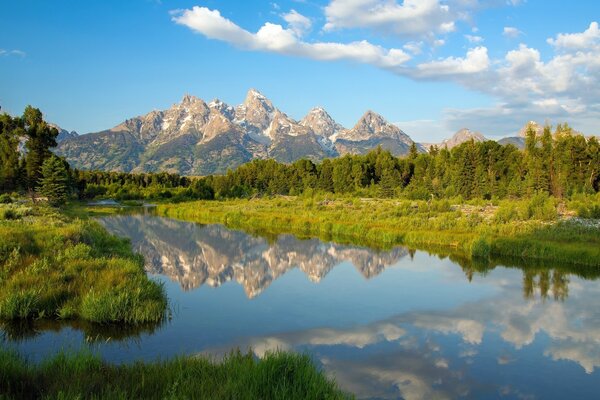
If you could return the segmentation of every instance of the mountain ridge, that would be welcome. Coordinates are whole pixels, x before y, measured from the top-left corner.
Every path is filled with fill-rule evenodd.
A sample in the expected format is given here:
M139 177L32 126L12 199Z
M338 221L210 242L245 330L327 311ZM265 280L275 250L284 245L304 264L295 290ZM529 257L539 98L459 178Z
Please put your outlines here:
M128 119L110 129L66 138L60 142L55 150L57 154L66 158L74 167L82 169L98 169L128 172L150 172L163 171L191 175L204 175L224 172L254 159L273 158L281 162L292 162L303 157L315 161L347 154L364 154L379 146L397 156L406 155L414 141L398 127L371 110L367 111L352 128L347 129L337 122L320 106L312 109L298 122L280 110L265 96L256 89L249 89L242 104L231 106L216 98L208 104L204 100L188 94L184 95L181 101L164 110L154 110L146 114Z
M452 136L438 143L417 143L399 127L372 110L367 110L351 128L346 128L334 120L323 107L313 107L301 120L296 120L279 109L265 96L256 89L249 89L242 104L232 106L216 98L208 102L186 93L181 101L164 110L153 110L146 114L130 118L109 129L82 135L67 131L53 124L59 131L55 153L66 158L75 168L139 173L164 171L184 175L206 175L223 173L251 160L272 158L280 162L290 163L302 158L317 162L327 158L353 154L364 154L378 147L389 151L396 156L406 156L414 142L419 152L426 152L433 146L450 149L470 140L481 142L490 140L482 134L463 127ZM512 144L519 148L524 148L524 133L531 126L539 134L543 130L542 126L530 120L516 135L498 139L501 145Z

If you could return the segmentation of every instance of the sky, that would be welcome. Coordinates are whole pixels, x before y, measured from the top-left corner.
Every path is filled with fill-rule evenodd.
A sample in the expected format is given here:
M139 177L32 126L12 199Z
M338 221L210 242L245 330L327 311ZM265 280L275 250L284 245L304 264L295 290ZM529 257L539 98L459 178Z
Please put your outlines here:
M567 122L585 134L600 134L600 1L516 0L281 0L266 1L166 0L18 0L0 0L0 105L3 111L18 115L28 103L43 110L46 119L66 129L84 133L108 129L126 119L177 103L187 93L208 101L217 98L234 105L242 102L248 89L255 87L291 118L300 119L314 106L324 107L332 117L346 127L352 127L365 111L371 109L399 126L416 141L436 142L465 127L493 138L515 135L528 120L550 123Z

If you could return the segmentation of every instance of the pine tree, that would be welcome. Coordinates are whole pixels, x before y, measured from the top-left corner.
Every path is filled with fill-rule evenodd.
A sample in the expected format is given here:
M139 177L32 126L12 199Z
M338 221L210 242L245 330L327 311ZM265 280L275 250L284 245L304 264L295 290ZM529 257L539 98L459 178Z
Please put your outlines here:
M44 161L41 170L41 178L39 182L40 189L39 190L41 195L45 196L48 200L49 204L56 207L65 204L68 196L69 177L65 162L56 156L51 156Z
M19 142L19 135L23 133L19 125L20 122L18 118L13 118L6 113L0 116L0 192L5 192L15 190L19 184L20 164L20 155L18 150Z
M410 146L408 158L411 160L415 160L417 158L418 154L418 150L415 142L412 142L411 146Z
M26 144L27 154L25 158L25 164L27 176L27 185L30 190L36 188L39 183L41 176L41 168L45 160L49 158L52 154L49 149L57 145L56 140L58 133L57 129L51 127L44 121L40 110L27 105L22 118L24 123L27 140Z

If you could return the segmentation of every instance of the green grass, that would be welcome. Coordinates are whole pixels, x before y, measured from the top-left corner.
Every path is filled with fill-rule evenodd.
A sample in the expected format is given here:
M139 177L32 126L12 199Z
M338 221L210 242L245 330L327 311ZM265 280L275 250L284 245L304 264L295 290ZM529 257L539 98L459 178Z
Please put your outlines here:
M41 318L64 319L80 319L100 323L116 323L139 324L160 322L165 316L167 309L167 301L163 286L148 279L143 268L143 257L132 253L129 242L109 234L97 222L65 215L49 208L2 205L0 209L0 319L5 320ZM2 217L8 213L11 218Z
M232 353L220 363L203 357L182 357L171 360L148 363L139 362L123 365L111 365L88 353L67 354L62 353L39 364L29 363L15 352L0 350L0 398L37 399L98 399L102 398L121 399L341 399L350 397L340 391L336 384L314 366L309 356L305 355L278 352L269 354L257 361L252 354Z
M227 226L266 235L290 233L303 237L318 237L324 240L386 248L396 245L402 245L422 249L441 249L468 259L475 258L487 259L504 256L564 262L577 265L600 266L600 228L558 218L557 205L552 199L538 197L523 201L505 201L494 207L465 205L453 206L446 200L428 202L422 201L372 199L306 199L287 197L271 199L212 201L200 201L176 204L159 204L157 210L160 215L203 223L221 223ZM506 208L515 208L515 213L507 212Z

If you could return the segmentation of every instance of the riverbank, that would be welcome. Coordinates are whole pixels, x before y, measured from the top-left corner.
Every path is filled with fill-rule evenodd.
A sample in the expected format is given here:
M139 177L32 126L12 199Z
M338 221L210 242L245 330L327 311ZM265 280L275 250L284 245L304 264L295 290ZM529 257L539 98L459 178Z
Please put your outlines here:
M133 253L128 240L111 235L98 223L87 218L77 218L44 206L21 204L0 205L0 304L0 318L5 320L50 318L63 320L80 319L96 323L112 323L137 324L158 323L165 318L167 311L167 298L162 286L148 278L143 268L143 258Z
M272 353L259 360L255 359L252 354L233 353L221 362L212 361L203 357L181 357L166 361L159 361L150 363L138 362L131 364L116 365L105 363L99 358L88 353L72 354L60 354L39 364L30 363L14 352L0 350L0 398L34 399L39 398L79 399L90 398L157 399L185 398L236 399L340 399L349 398L323 372L315 368L309 356L289 353Z
M291 233L303 237L318 237L323 240L387 248L397 245L403 245L419 249L438 248L469 259L489 259L493 257L511 257L535 260L544 260L586 266L600 266L600 226L592 220L583 220L559 215L556 202L544 196L520 201L505 201L493 207L464 205L453 205L446 200L430 201L417 201L382 199L322 199L291 197L264 198L247 200L199 201L175 204L160 204L156 207L159 215L202 223L221 223L229 227L265 234Z

